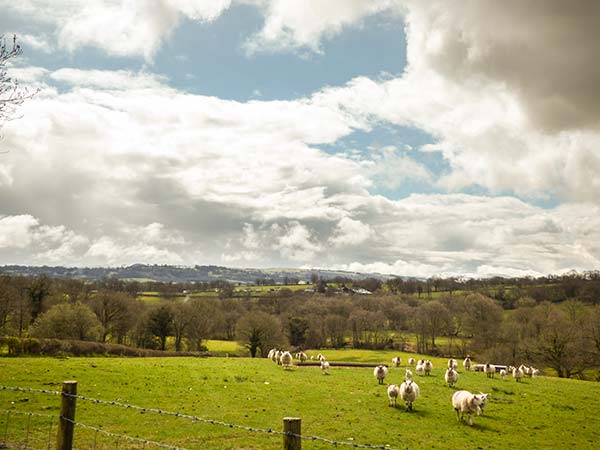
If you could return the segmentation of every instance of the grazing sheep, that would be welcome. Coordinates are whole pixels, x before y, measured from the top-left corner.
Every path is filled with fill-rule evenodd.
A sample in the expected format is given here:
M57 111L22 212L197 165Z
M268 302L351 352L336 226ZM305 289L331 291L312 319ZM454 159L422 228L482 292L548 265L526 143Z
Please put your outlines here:
M424 371L426 376L429 376L433 366L430 360L426 360L424 363Z
M318 358L320 362L321 360L321 362L326 360L326 359L320 352L317 356L317 360Z
M496 372L496 368L493 364L487 363L486 363L484 368L484 372L485 372L488 378L494 378L495 372Z
M410 369L406 369L405 378L405 380L412 380L413 378L413 374L411 370Z
M272 359L274 354L276 350L276 349L272 348L274 349L269 350L267 357L268 359Z
M418 362L415 369L418 376L424 376L425 372L425 368L423 363L419 362Z
M499 371L502 380L505 380L506 374L507 376L507 371L505 369L501 369L500 372Z
M396 402L400 392L400 389L398 385L394 384L392 385L388 385L387 389L387 393L389 401L389 406L394 407L396 407Z
M518 368L513 368L512 375L514 379L518 382L520 382L522 379L524 375L523 371L520 367Z
M487 401L489 394L480 393L479 395L482 396L482 400L480 406L479 404L480 409L477 414L480 415L484 415L484 410L487 403Z
M328 372L330 365L328 361L323 360L320 365L322 372L324 375L328 375L329 374Z
M285 369L291 369L293 365L293 358L292 354L288 351L285 351L281 353L280 359L280 363L283 367Z
M472 427L472 413L480 413L480 407L484 397L481 395L475 395L467 391L462 390L454 393L452 397L452 405L456 412L458 421L463 420L465 412L468 416L468 425Z
M374 373L373 371L374 376L378 379L378 383L380 384L384 384L384 380L388 373L388 369L386 366L382 365L377 365L374 369Z
M281 356L283 353L283 351L281 351L277 350L274 355L275 361L279 366L281 363Z
M524 376L529 377L533 376L531 374L532 372L531 367L523 365L520 366L524 374Z
M470 371L471 367L471 359L468 357L466 357L463 362L463 367L464 365L465 370Z
M535 368L532 368L531 375L532 377L536 377L540 375L540 370Z
M444 377L446 382L450 387L454 387L454 386L458 380L459 375L457 371L456 370L452 368L448 368L445 373Z
M392 358L392 363L395 367L399 367L401 364L401 358L399 357L396 357Z
M279 352L277 349L273 349L269 352L270 358L272 361L277 363L279 358Z
M415 364L415 358L412 357L408 359L408 364L412 366L416 365Z
M406 411L413 410L413 403L419 396L419 387L416 383L411 380L406 380L401 384L400 389L400 397L405 401L406 407Z
M458 364L456 360L452 358L448 360L448 368L450 368L456 370L458 368Z

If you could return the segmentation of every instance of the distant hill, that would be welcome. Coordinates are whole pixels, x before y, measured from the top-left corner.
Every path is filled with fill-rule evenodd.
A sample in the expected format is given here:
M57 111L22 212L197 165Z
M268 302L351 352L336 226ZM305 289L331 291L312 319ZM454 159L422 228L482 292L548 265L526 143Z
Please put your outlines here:
M9 275L36 276L45 275L52 278L61 278L87 280L98 280L106 278L129 280L171 282L203 282L219 280L224 280L239 284L252 284L258 279L271 279L278 283L294 279L306 281L310 281L313 274L317 274L319 278L328 279L339 277L354 279L377 278L384 280L394 277L392 275L364 273L315 269L274 269L230 268L218 266L196 266L190 267L162 265L135 264L127 267L96 267L88 268L53 266L28 266L12 265L0 267L0 273Z

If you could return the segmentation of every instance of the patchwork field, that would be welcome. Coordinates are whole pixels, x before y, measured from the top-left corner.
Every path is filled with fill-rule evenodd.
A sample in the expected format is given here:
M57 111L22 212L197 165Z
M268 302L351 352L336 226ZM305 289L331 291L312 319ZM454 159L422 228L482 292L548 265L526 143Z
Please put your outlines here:
M302 433L348 443L384 445L397 449L462 448L595 448L600 437L600 383L542 377L518 383L512 380L488 379L481 373L461 373L457 388L491 393L485 416L474 418L473 428L457 422L450 401L453 391L443 382L445 360L435 359L432 377L416 377L422 391L413 412L405 412L403 407L389 408L385 386L378 385L370 368L331 368L328 376L322 375L318 367L299 367L287 372L267 359L230 358L69 358L0 358L0 386L60 390L62 380L78 380L78 394L89 397L176 412L229 423L263 429L281 430L283 416L302 417ZM79 399L77 405L76 421L105 431L159 442L188 449L282 449L282 437L199 422L161 414L96 403ZM48 417L30 417L30 436L26 436L26 417L0 411L0 443L4 435L8 443L27 439L30 448L44 449L57 428ZM54 395L0 390L0 409L58 415L60 398ZM152 445L130 442L77 426L75 430L75 448L148 448ZM329 361L389 362L396 353L348 350L324 351ZM402 354L402 368L391 368L386 383L401 383L408 354ZM335 448L330 443L303 441L303 449Z

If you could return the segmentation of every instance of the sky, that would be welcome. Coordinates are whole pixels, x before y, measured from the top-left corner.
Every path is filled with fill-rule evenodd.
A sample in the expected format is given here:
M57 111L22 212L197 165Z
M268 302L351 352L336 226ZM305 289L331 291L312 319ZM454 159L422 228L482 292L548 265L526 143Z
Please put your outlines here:
M136 263L271 268L316 268L415 276L534 276L600 269L600 3L595 1L522 0L327 0L0 0L0 34L18 37L24 54L10 61L8 72L24 86L39 90L0 131L0 264L87 266L122 266Z

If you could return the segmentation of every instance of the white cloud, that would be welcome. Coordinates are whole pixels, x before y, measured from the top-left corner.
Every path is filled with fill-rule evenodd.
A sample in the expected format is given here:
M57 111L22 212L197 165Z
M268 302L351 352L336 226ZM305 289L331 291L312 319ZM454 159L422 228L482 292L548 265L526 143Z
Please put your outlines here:
M348 217L344 217L338 222L333 235L329 240L331 244L337 247L357 245L361 244L374 235L373 229L369 225L357 220L352 219Z
M322 247L318 242L312 231L307 227L299 222L294 221L285 226L274 225L272 228L273 234L279 234L278 239L273 243L273 248L280 251L283 256L291 261L298 262L304 262L312 260L318 252L322 251Z
M22 248L27 246L32 242L31 229L38 226L39 222L33 217L29 215L19 215L17 216L0 216L0 248Z

